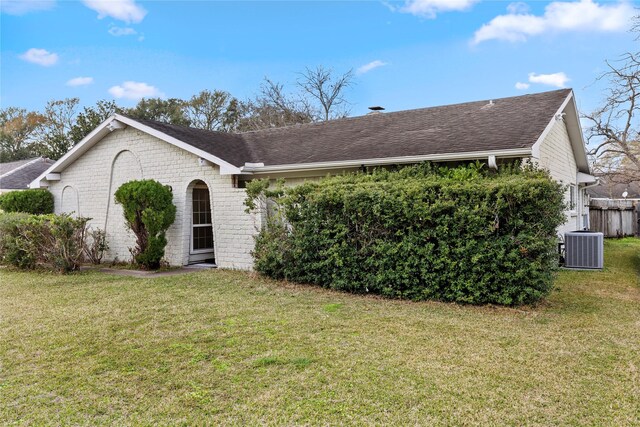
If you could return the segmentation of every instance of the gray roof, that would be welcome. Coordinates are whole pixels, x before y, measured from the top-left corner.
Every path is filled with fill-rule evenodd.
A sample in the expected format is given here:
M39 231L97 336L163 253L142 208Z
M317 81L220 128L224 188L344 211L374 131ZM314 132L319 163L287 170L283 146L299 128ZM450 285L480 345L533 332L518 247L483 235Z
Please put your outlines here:
M622 182L614 182L606 177L600 177L598 186L591 187L586 190L590 197L595 198L601 198L620 199L625 191L628 193L627 198L632 199L640 198L640 184L637 182L630 182L626 183Z
M55 161L45 158L39 157L29 159L5 163L0 163L0 189L27 189L29 184L52 165Z
M263 163L267 166L292 164L460 153L528 148L534 144L567 97L571 92L571 88L535 94L395 112L377 114L235 134L207 131L146 120L135 120L222 159L236 166L243 166L245 162Z

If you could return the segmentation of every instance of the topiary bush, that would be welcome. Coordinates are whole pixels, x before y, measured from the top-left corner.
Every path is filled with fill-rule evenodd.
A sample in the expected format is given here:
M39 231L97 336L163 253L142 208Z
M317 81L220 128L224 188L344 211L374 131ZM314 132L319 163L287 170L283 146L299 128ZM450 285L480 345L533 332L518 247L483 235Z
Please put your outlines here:
M136 263L145 269L156 269L160 267L160 263L164 255L164 250L167 243L166 231L175 220L176 208L172 201L173 197L171 188L153 180L139 180L128 182L119 187L115 194L115 201L122 205L126 224L136 236L136 247L132 249L132 254Z
M0 195L0 209L6 212L22 212L32 214L50 214L54 212L54 199L52 194L46 189L30 189L26 190L13 191Z
M465 303L515 305L535 302L549 293L558 261L556 251L556 229L564 220L563 188L545 173L531 169L511 168L505 173L493 174L476 165L455 169L441 169L425 164L394 171L380 170L370 174L353 174L329 178L286 189L281 197L275 199L279 206L257 238L254 254L256 270L268 276L358 293L370 292L388 297L418 300L432 299ZM248 191L248 199L255 199L256 195Z

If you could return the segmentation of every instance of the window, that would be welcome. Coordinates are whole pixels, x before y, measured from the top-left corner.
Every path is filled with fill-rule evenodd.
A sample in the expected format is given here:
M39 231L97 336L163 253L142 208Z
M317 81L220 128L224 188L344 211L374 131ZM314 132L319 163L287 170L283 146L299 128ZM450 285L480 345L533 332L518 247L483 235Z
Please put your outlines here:
M572 184L571 184L569 188L570 194L569 207L571 211L575 211L577 206L577 190L576 185Z
M194 252L213 248L213 235L209 192L207 188L193 188L193 222L192 243Z

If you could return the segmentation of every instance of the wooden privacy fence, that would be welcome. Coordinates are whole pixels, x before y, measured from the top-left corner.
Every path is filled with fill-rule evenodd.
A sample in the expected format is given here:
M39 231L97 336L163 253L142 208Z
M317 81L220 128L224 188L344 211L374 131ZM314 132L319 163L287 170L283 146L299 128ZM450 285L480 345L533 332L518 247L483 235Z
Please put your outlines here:
M640 199L634 199L630 200L622 199L591 199L589 207L590 223L590 227L591 231L603 232L604 237L614 237L635 236L639 236L638 217L639 219L638 211L640 207Z

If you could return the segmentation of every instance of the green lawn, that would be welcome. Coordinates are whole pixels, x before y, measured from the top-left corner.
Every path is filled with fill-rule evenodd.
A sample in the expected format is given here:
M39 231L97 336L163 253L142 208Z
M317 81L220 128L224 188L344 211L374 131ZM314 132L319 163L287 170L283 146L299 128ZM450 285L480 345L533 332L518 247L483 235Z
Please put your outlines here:
M310 287L282 284L242 272L212 271L150 279L115 276L92 272L65 276L43 273L22 273L0 270L0 425L33 425L106 424L131 425L276 424L280 425L373 424L428 425L640 425L640 240L626 239L606 242L606 268L604 272L561 271L554 293L540 307L516 309L405 302L338 293Z

